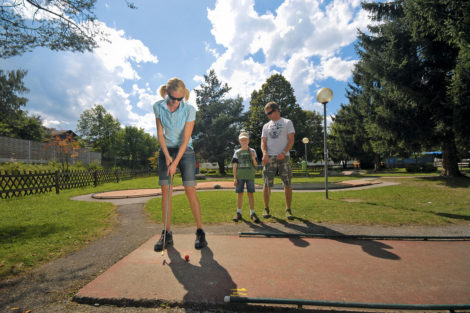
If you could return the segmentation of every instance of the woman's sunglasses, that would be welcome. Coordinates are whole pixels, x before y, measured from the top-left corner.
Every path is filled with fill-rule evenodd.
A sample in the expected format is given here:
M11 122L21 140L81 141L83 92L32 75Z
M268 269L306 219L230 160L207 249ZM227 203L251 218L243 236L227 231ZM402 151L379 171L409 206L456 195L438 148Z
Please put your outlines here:
M182 101L184 97L179 97L181 98L174 97L170 94L168 94L168 95L171 100L178 101Z

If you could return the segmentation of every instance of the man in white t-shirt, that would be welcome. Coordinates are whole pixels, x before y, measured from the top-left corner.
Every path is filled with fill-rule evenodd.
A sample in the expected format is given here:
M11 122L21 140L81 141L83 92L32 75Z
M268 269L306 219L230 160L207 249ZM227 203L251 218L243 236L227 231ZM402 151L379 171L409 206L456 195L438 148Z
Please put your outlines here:
M275 175L278 173L283 182L286 202L286 218L293 219L291 210L292 192L291 177L292 179L292 170L290 162L290 156L289 152L293 146L295 131L292 121L281 117L278 104L275 102L270 102L265 106L264 110L270 121L263 126L261 138L261 148L263 155L262 161L263 163L263 174L264 182L263 193L265 208L263 216L265 218L270 217L270 213L269 206L271 189L273 185Z

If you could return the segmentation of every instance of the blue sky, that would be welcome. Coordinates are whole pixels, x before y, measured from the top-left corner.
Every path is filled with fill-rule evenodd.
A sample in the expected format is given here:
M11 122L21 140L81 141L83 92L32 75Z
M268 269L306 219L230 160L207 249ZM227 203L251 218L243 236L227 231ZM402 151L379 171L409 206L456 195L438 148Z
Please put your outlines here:
M30 92L24 95L29 99L26 109L31 113L41 115L46 126L58 129L75 129L81 113L99 103L124 125L137 126L152 134L156 133L152 105L159 98L158 88L170 78L178 77L184 80L191 93L190 101L195 106L195 97L193 89L199 86L210 69L214 69L219 79L232 88L230 96L242 96L247 107L253 90L259 90L268 77L276 73L282 73L293 86L298 103L305 109L323 112L322 105L315 101L316 92L323 86L333 89L334 97L327 107L327 115L334 115L342 103L346 103L345 90L357 58L353 46L359 28L364 31L370 22L367 15L360 7L360 0L202 0L198 1L190 0L135 0L136 10L129 9L124 0L98 0L95 11L98 19L98 27L107 33L110 42L104 42L92 53L55 52L40 48L18 57L0 60L1 68L5 70L24 68L28 73L24 81Z

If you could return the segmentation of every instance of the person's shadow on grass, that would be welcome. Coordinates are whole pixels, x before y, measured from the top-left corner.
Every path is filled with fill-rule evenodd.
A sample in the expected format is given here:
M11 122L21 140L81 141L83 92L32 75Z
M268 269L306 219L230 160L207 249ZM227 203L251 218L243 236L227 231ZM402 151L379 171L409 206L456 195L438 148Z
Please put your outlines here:
M228 271L217 262L210 247L206 247L200 250L201 256L199 265L192 264L190 259L187 263L180 252L173 247L169 247L167 251L170 261L167 265L170 267L174 275L177 279L184 287L187 292L183 299L184 304L194 305L209 304L224 304L224 296L229 296L235 290L237 286L233 281Z

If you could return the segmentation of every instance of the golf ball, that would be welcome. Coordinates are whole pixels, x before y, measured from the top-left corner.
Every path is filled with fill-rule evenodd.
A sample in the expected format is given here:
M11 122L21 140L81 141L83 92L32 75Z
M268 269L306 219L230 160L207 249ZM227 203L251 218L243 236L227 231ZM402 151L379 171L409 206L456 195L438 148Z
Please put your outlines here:
M185 256L184 258L187 263L189 260L189 255L185 255Z

